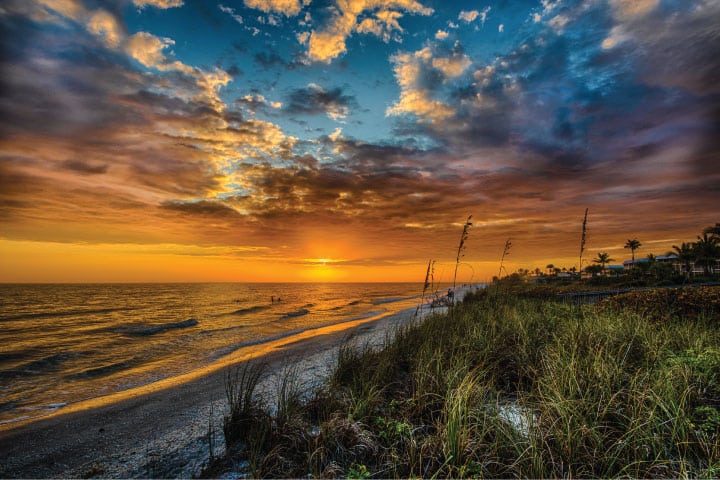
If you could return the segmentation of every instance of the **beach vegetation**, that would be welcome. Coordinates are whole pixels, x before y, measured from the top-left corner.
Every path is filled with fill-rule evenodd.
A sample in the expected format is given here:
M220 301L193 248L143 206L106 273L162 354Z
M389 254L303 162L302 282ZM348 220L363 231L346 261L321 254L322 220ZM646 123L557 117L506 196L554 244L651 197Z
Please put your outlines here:
M290 477L303 476L361 478L416 477L712 477L720 470L720 287L650 290L613 297L591 306L559 301L557 295L533 296L525 287L477 290L454 307L453 315L436 314L401 325L380 349L348 341L338 349L336 365L328 382L291 409L282 423L269 410L271 442L252 441L258 446L251 474L263 477Z

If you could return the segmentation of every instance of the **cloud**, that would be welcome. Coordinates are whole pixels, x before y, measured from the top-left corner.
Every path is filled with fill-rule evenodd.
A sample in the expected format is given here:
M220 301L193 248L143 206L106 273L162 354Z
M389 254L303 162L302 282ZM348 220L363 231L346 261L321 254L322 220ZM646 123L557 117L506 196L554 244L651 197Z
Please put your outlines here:
M200 96L221 109L223 103L217 95L219 89L229 83L232 79L228 73L219 68L206 72L165 56L164 50L174 44L174 40L142 31L128 36L122 24L114 15L103 9L89 10L77 0L60 0L52 2L48 0L38 0L40 5L82 25L112 50L123 51L144 66L164 72L179 72L192 78L200 89ZM168 8L183 5L179 0L140 0L139 6L151 5L161 8Z
M480 17L481 24L483 27L487 19L488 13L491 11L492 7L488 6L481 11L475 10L466 11L462 10L458 16L458 20L462 20L466 23L471 23Z
M413 14L430 15L433 10L424 6L415 0L339 0L333 10L331 18L322 30L312 30L308 43L307 57L313 61L329 63L346 51L346 40L353 32L374 34L388 41L394 32L403 33L398 21L404 12ZM358 23L359 16L368 11L374 12L374 18L368 17Z
M218 201L204 200L198 201L168 201L161 204L161 208L173 211L206 217L218 217L222 218L231 217L236 217L240 215L235 209Z
M472 63L469 57L463 53L457 42L453 50L441 56L429 46L412 53L399 53L390 58L394 66L395 76L401 89L400 99L386 111L386 115L395 115L412 114L416 116L422 121L428 121L435 123L445 119L454 114L454 110L447 104L433 97L433 92L436 88L436 84L458 77L463 74Z
M112 14L108 11L103 9L90 10L85 7L83 3L78 0L60 0L56 1L46 0L37 0L37 4L44 9L45 15L39 15L37 10L31 15L41 21L47 21L55 23L59 16L82 25L91 33L101 39L105 44L111 48L118 48L121 44L126 34L124 27L120 21Z
M163 50L175 43L171 38L160 38L152 34L145 32L139 32L129 37L125 45L125 49L128 54L144 66L150 68L155 68L159 70L176 70L185 71L185 73L192 73L192 68L185 66L180 62L172 63L167 60Z
M244 96L237 99L237 103L244 106L253 113L257 112L259 110L268 108L277 109L282 108L282 103L275 101L268 101L263 95L257 94L249 94Z
M656 8L659 4L659 0L610 0L610 3L614 16L619 19L624 19L646 15Z
M607 50L611 49L624 42L631 38L626 32L622 25L617 25L611 29L610 34L602 41L601 46L602 49Z
M47 9L52 10L67 18L80 22L88 16L88 11L79 0L60 0L56 1L48 0L37 0L38 4Z
M244 20L241 15L236 14L235 10L233 8L222 5L224 4L219 4L218 7L222 12L226 13L232 17L236 22L240 24L244 24Z
M470 23L477 19L480 14L480 12L476 10L464 11L463 9L458 16L458 19L461 20L465 21L466 23Z
M332 133L328 135L329 139L334 142L338 141L339 138L341 138L342 132L342 128L338 127Z
M484 8L480 14L481 21L481 25L484 26L485 22L486 22L488 13L491 11L491 7L489 6L485 8Z
M125 35L125 33L117 21L114 16L103 10L98 10L91 15L87 23L87 27L90 32L99 37L102 37L110 46L115 48L119 47Z
M439 40L443 40L447 38L449 36L448 32L442 30L438 30L435 35L435 38Z
M151 6L156 8L165 9L179 7L183 6L183 0L133 0L134 5L140 8L143 8L147 6Z
M300 11L302 7L300 0L244 0L244 2L247 7L261 10L265 12L274 12L283 14L288 17L297 15Z
M550 19L548 22L548 25L553 28L556 32L561 33L569 22L572 20L567 15L559 14Z
M206 72L187 65L177 60L170 60L163 51L175 43L171 38L161 38L146 32L139 32L129 37L125 43L125 51L133 58L146 67L156 69L163 72L176 71L193 78L200 90L197 97L212 104L218 108L223 108L224 104L218 96L219 89L228 84L232 79L230 75L219 67L210 72Z
M333 120L343 120L350 112L350 108L357 105L357 103L354 96L344 94L341 88L338 87L327 90L317 84L311 83L306 87L297 89L290 92L285 110L289 113L294 114L307 114L311 115L320 114L325 114Z
M445 57L433 58L431 63L433 67L439 70L444 74L446 78L454 78L463 74L472 63L470 59L467 55L461 53Z
M380 38L388 44L394 31L402 34L403 30L399 24L398 19L403 16L400 12L387 10L380 10L375 14L375 18L365 18L358 24L355 30L359 33L371 33Z
M254 58L255 62L265 69L268 69L277 66L288 69L292 69L295 65L286 61L276 53L269 53L264 51L255 54Z
M96 164L88 163L84 161L80 160L69 160L62 162L61 166L66 169L77 172L83 175L91 175L102 174L107 173L108 169L108 164Z
M720 3L709 1L701 1L666 12L658 8L658 2L653 1L631 2L616 1L611 4L615 23L601 43L601 47L605 50L619 49L617 53L630 54L637 64L637 70L645 82L654 85L684 88L701 94L720 91L717 79L720 74L720 64L716 61L720 52L717 41L718 31L715 19L720 15Z

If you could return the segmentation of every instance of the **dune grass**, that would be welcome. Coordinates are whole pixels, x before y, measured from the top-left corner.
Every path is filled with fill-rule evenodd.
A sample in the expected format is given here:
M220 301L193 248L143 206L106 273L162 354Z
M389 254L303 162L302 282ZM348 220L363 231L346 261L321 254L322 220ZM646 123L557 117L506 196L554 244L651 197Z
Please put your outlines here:
M720 473L720 319L714 311L686 309L684 314L664 317L634 308L623 309L619 300L608 306L570 305L539 298L524 298L489 292L476 295L455 307L452 315L434 315L399 328L381 350L348 343L339 348L336 367L329 382L303 402L288 380L274 415L256 410L252 396L233 394L243 424L235 426L232 413L225 425L229 454L250 459L251 475L265 477L295 477L302 476L363 478L412 477L717 477ZM253 386L241 375L234 391ZM720 288L708 294L720 296Z

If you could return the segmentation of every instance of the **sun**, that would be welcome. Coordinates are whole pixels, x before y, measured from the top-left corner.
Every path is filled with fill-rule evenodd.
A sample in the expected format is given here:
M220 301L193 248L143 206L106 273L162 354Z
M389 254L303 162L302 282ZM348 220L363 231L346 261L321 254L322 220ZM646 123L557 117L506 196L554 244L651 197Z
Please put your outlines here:
M329 258L311 258L303 260L305 266L303 276L310 281L321 282L335 281L343 278L346 274L341 266L337 265L341 260Z

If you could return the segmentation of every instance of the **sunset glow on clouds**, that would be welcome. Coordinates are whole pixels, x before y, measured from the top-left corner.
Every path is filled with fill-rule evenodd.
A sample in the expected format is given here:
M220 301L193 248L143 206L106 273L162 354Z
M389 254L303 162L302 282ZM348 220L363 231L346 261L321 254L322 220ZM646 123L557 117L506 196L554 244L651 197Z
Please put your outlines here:
M625 240L636 237L654 254L665 253L674 242L691 241L702 228L720 221L720 122L720 3L708 0L682 2L606 0L499 2L450 2L415 0L230 0L201 2L176 0L9 0L0 7L3 41L0 113L0 254L4 266L0 281L343 281L422 280L429 258L438 259L447 281L464 218L474 216L461 275L483 281L495 274L506 238L513 238L509 267L576 266L583 209L589 208L589 253L605 250L621 262Z

